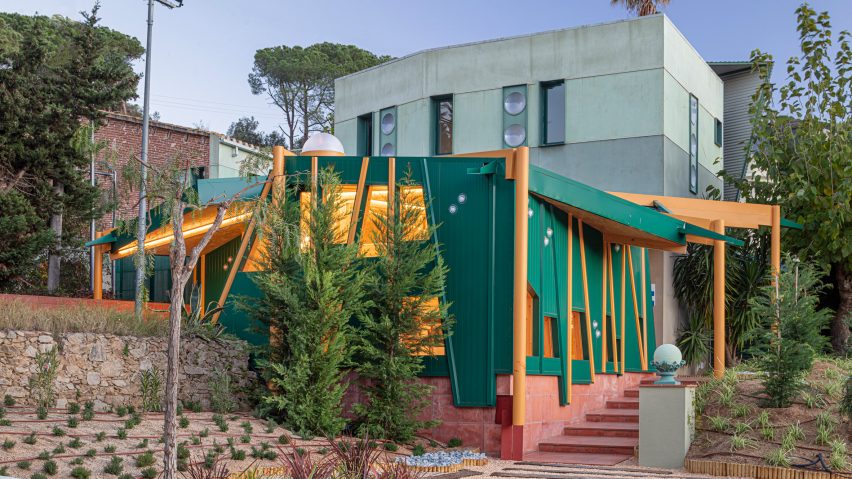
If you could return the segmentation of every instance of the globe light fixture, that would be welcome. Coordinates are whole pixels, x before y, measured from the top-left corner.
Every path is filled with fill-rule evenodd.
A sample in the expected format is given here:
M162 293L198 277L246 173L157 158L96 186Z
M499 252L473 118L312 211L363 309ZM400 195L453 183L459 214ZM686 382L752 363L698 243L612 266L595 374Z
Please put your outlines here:
M395 148L393 144L389 142L383 145L380 152L381 156L391 156L395 155Z
M654 357L652 364L655 368L660 379L654 384L673 385L677 385L681 383L675 379L676 371L686 363L682 359L682 353L675 345L669 344L663 344L656 349L654 353Z
M522 125L518 124L512 124L505 129L504 134L504 140L507 145L511 147L516 147L521 146L524 142L526 138L526 133L525 129Z
M311 135L305 143L301 151L301 155L306 156L344 156L344 149L341 141L333 135L323 132L319 132Z
M394 131L395 127L395 117L393 113L388 112L383 115L381 119L381 123L380 127L383 134L388 135Z
M514 116L519 114L524 111L526 104L526 99L523 93L517 91L511 93L507 95L504 101L504 108L507 113Z

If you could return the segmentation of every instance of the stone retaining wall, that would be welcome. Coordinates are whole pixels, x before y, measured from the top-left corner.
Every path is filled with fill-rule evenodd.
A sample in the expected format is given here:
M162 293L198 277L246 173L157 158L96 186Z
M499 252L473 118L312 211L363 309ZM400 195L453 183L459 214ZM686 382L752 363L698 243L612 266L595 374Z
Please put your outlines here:
M156 367L161 373L163 389L165 382L167 339L163 337L133 337L86 333L67 333L55 336L45 332L0 330L0 395L8 394L16 399L19 405L33 405L29 383L36 370L35 358L38 351L44 352L56 347L59 366L55 387L58 408L70 401L94 401L97 409L102 410L112 406L131 404L141 405L140 380L141 372ZM198 336L182 340L179 396L181 400L200 401L203 407L210 407L210 383L215 371L227 371L231 378L231 389L242 408L248 407L245 391L256 381L255 373L249 370L249 355L246 343L236 340L208 340Z

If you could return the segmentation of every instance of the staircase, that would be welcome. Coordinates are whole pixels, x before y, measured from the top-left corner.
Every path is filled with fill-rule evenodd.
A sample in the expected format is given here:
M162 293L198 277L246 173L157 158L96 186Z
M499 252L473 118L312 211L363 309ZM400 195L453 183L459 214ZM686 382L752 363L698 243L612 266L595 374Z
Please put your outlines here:
M606 408L587 413L584 422L573 424L564 428L562 435L546 439L539 444L539 451L525 455L524 460L569 464L614 465L633 457L638 444L639 432L639 388L632 388L624 391L623 397L606 400Z

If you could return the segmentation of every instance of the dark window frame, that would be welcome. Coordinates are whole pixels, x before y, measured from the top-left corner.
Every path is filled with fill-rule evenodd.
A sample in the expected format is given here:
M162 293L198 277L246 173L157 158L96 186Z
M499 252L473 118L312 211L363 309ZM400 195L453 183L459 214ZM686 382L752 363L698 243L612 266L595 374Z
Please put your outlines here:
M450 94L431 97L431 119L430 121L432 137L431 146L433 154L437 156L444 155L449 155L453 153L454 131L454 96ZM450 133L449 137L450 143L449 151L443 151L441 148L441 138L439 132L439 125L441 112L440 107L442 102L450 102Z
M374 151L374 135L373 126L374 116L373 112L360 115L356 118L357 152L358 156L372 156ZM362 126L366 125L366 131L362 131Z
M566 134L564 130L567 123L567 105L564 103L567 98L567 93L565 89L565 79L555 80L540 82L540 96L541 114L540 118L541 132L541 146L552 146L565 144ZM562 140L548 142L548 126L547 128L549 110L547 106L548 102L548 96L549 88L561 85L563 89L563 102L562 109L563 123Z
M722 121L715 117L714 130L714 141L715 145L721 147L723 144L723 125Z

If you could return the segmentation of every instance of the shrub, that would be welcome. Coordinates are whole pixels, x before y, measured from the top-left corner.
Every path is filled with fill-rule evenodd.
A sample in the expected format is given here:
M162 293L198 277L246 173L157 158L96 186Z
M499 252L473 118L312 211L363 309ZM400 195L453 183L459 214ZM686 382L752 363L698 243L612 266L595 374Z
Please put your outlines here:
M64 430L57 426L52 427L52 434L57 437L62 437L66 434Z
M189 419L182 415L179 419L179 427L182 428L187 428L190 424L190 423Z
M37 439L36 434L37 433L33 432L32 433L22 439L22 442L29 445L34 445L37 443Z
M38 406L36 410L36 414L38 419L42 420L47 419L48 415L48 408L44 406Z
M79 423L79 419L75 416L70 416L67 420L67 426L70 428L74 428L78 427Z
M60 442L60 444L55 447L52 452L54 453L52 454L61 454L65 453L65 448L64 444Z
M96 432L95 438L97 442L101 442L105 439L106 435L106 433L102 431L97 433Z
M199 437L193 435L193 436L190 437L190 441L192 445L200 445L201 443L201 441Z
M251 441L251 436L249 435L242 435L240 438L240 442L246 444L250 443Z
M9 407L16 405L16 401L11 395L7 394L6 394L3 401L4 406Z
M847 455L847 446L845 441L841 439L836 439L830 442L831 452L829 458L829 465L832 470L837 471L845 471L849 466Z
M113 456L110 460L108 464L104 468L104 473L117 476L121 474L123 469L123 459L118 456Z
M734 451L746 448L753 448L757 446L757 442L753 440L743 436L735 434L731 439L731 451Z
M269 434L275 433L274 432L278 425L276 421L275 420L270 418L266 420L265 427L265 432Z
M121 417L125 416L127 413L127 407L125 406L118 406L115 411L118 416Z
M447 446L451 448L454 448L462 446L462 440L459 438L453 437L455 438L452 438L448 441Z
M84 443L81 441L79 437L75 437L69 442L68 446L72 448L77 449L83 446Z
M82 465L83 463L84 462L82 457L77 457L70 461L69 464L74 465Z
M385 442L383 445L384 449L391 452L394 452L398 450L398 445L392 442Z
M749 416L753 412L753 408L747 404L735 404L731 409L731 413L734 417L741 418Z
M43 464L42 469L42 471L47 474L52 476L56 474L58 470L58 466L56 462L52 460L48 460Z
M246 451L241 449L233 448L232 447L230 457L231 455L231 459L240 461L245 459L246 457Z
M162 380L160 372L155 365L149 369L142 371L140 377L140 391L142 398L142 408L143 412L148 411L161 411Z
M760 431L761 437L766 441L773 441L775 437L775 430L771 427L762 427Z
M779 467L790 467L790 461L788 455L788 451L783 447L772 450L766 458L766 461L769 465Z
M94 411L89 409L85 409L82 413L81 416L82 420L87 421L91 421L94 417Z
M104 447L104 451L107 453L113 453L116 451L116 447L114 444L110 444Z
M283 434L278 437L278 443L284 445L289 444L291 441L290 437L286 434Z
M8 466L0 466L0 476L8 476Z
M46 478L48 477L41 473L35 473L29 477L31 478L29 479L48 479Z
M48 460L52 457L51 456L50 452L45 450L45 451L40 452L37 457L40 460Z
M241 427L242 427L246 434L250 434L254 431L252 425L249 421L245 421L241 423Z
M120 428L117 430L116 437L119 439L123 440L127 438L127 433L126 429L122 428Z
M16 465L19 469L24 470L29 470L31 466L31 462L26 460L22 461L20 461L16 463Z
M0 300L0 329L29 330L47 331L56 335L72 332L83 332L109 334L121 336L152 337L167 336L168 321L152 321L147 318L137 319L131 311L120 311L99 306L73 305L60 308L40 308L18 301Z
M734 430L735 434L740 435L744 434L752 430L752 428L750 424L745 422L739 422L734 425Z
M79 413L81 408L79 404L75 402L69 402L67 406L67 412L70 414L75 415Z
M0 419L0 426L2 426L6 427L11 426L11 421L7 419Z
M845 391L839 408L840 412L846 416L852 422L852 376L847 378L845 385Z
M135 447L137 449L142 449L147 448L149 444L149 440L148 438L144 438L143 440L138 443Z
M134 476L128 473L124 473L120 475L119 474L118 479L135 479Z
M199 432L199 435L201 438L205 438L209 436L209 429L205 427L204 429Z
M91 475L91 471L85 467L79 466L74 468L73 468L70 474L72 478L77 479L89 479Z
M141 468L153 465L155 461L155 458L152 451L147 451L140 455L136 456L135 463L137 467Z
M15 445L17 443L13 440L9 439L5 439L3 443L2 444L2 449L7 451L12 449Z
M421 456L425 453L425 449L423 445L418 443L412 449L412 455L415 456Z
M208 384L210 393L210 403L212 410L218 413L228 413L236 409L237 406L231 384L231 377L229 373L215 368Z
M752 308L764 327L755 329L755 346L751 352L757 357L756 365L762 373L763 392L767 395L767 405L771 407L788 407L794 398L803 388L803 378L811 369L815 355L826 348L828 339L820 334L830 320L832 313L828 308L818 309L820 293L826 288L821 279L826 273L814 265L800 262L787 254L785 259L786 269L779 274L777 294L774 286L763 287L763 293L752 301Z
M31 393L35 400L37 405L41 407L49 408L55 405L55 382L58 372L59 362L58 364L57 348L54 347L44 352L38 351L35 356L36 370L35 374L31 376L29 384ZM0 308L1 312L5 308Z
M87 450L84 455L87 457L93 457L97 454L97 450L93 448L91 448Z

